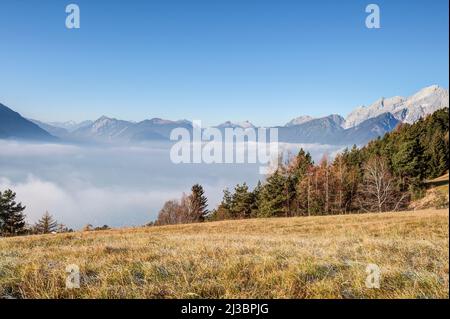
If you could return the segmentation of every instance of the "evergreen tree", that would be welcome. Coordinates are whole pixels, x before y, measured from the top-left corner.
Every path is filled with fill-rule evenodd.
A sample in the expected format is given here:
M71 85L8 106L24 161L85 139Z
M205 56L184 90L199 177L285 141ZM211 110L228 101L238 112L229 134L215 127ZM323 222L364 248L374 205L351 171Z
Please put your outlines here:
M25 216L23 212L26 208L20 203L15 202L16 193L10 190L5 191L0 193L0 236L13 236L22 234L25 230Z
M258 181L258 182L252 193L251 192L252 197L251 216L249 217L257 217L259 213L261 203L261 199L262 185L261 181Z
M287 166L287 177L284 194L286 198L285 209L285 214L290 215L300 215L305 212L306 205L304 203L306 199L306 193L304 187L308 178L308 173L314 164L310 153L300 149L297 155Z
M411 132L412 126L399 144L398 150L392 157L392 164L394 173L399 177L399 181L403 189L409 189L413 191L418 188L425 175L426 167L424 159L424 150L420 143L420 142L416 135Z
M54 232L56 232L58 228L58 223L47 211L39 220L35 226L35 229L38 234L48 234Z
M298 154L291 163L288 164L288 171L294 180L295 184L296 183L304 177L308 171L308 170L313 164L312 158L309 152L306 152L302 149L301 148Z
M431 165L428 167L427 174L430 178L438 177L445 173L449 166L448 139L446 143L445 133L438 131L436 131L433 135L428 151Z
M237 218L247 218L251 216L253 203L253 197L251 191L250 193L248 187L245 182L244 184L240 185L239 184L235 187L235 191L232 198L232 214Z
M231 212L232 200L232 196L228 188L226 188L223 192L223 197L222 201L217 208L213 211L209 217L212 220L218 220L233 219L234 217Z
M295 178L289 174L285 175L283 192L284 198L284 216L288 217L293 215L296 214L297 208L296 196L297 197L296 191L296 187Z
M223 193L224 193L222 202L222 206L227 210L230 212L232 208L232 195L228 188L226 188Z
M191 191L192 191L190 198L191 210L190 214L194 220L191 221L195 222L200 221L204 221L208 214L209 213L207 209L207 198L204 194L204 190L202 186L200 184L196 184L192 187Z
M261 194L261 206L259 212L259 217L267 217L284 216L286 212L285 207L286 200L284 191L285 187L285 179L281 173L277 169L273 174L268 177L262 189Z

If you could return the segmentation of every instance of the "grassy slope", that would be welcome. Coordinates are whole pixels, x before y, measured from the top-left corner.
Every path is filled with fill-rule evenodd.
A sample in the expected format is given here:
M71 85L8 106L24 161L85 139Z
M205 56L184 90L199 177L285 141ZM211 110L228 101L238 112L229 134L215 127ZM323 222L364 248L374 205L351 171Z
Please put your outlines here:
M416 212L256 220L232 221L188 225L131 229L0 239L0 295L22 298L64 298L81 297L104 298L251 298L449 298L449 292L449 216L447 210L430 210ZM82 274L81 289L65 290L65 267L69 264L78 264ZM368 263L378 264L382 273L380 289L368 289L365 285L366 275L365 270Z

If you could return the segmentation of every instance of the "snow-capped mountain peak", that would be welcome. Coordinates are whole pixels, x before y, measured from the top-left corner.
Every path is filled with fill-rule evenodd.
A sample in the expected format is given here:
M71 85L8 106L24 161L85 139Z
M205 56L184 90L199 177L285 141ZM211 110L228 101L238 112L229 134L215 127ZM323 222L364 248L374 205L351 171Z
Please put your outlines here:
M118 120L111 118L110 118L106 116L102 116L94 122L92 126L92 130L96 131L103 128L104 127L112 125Z
M314 119L313 117L306 115L304 116L300 116L296 118L295 118L290 121L285 125L286 127L298 125L303 124L310 121Z
M410 100L415 101L421 100L426 98L429 97L429 96L437 93L438 95L443 90L440 86L436 85L432 85L428 87L426 87L424 88L419 91L410 97Z
M351 128L367 120L378 116L384 113L390 113L399 121L410 124L425 116L434 112L439 109L449 106L448 90L445 89L437 85L432 85L421 90L408 98L397 96L389 98L381 98L371 105L367 107L362 106L357 108L348 115L343 126L345 128Z
M66 130L70 132L72 132L84 126L87 126L92 124L93 122L89 120L78 122L70 120L71 121L59 122L49 122L48 124L57 128L61 128Z
M246 129L251 128L255 128L255 127L250 121L236 122L227 121L223 123L218 125L217 127L220 128L241 128Z

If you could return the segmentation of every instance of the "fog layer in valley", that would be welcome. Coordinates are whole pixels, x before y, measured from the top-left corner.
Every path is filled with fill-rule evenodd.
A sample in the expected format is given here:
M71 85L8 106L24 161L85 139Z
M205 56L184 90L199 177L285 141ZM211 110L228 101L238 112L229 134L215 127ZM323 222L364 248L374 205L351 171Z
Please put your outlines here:
M167 142L158 142L138 145L116 146L49 144L37 144L0 140L0 191L11 187L17 194L17 200L27 206L26 213L28 222L33 223L46 211L50 212L58 221L76 229L88 224L99 226L106 224L112 227L142 225L155 219L159 210L166 200L179 198L183 192L189 192L191 186L196 183L202 184L209 200L209 209L215 208L222 198L222 192L225 187L233 188L236 184L245 182L252 187L260 180L264 180L264 176L259 174L260 164L173 164L170 159L170 147L174 144ZM326 152L330 157L344 147L324 145L304 144L283 144L280 148L296 153L300 146L309 151L317 162Z

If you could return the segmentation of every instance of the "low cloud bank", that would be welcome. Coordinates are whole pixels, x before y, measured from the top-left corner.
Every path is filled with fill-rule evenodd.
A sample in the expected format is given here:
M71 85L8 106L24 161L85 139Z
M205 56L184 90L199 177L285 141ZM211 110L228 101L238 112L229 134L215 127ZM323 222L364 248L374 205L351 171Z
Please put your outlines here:
M17 199L27 206L26 211L28 222L33 223L47 210L59 221L70 227L79 228L89 223L98 226L105 224L115 227L141 225L155 219L158 211L166 200L179 198L183 192L188 192L192 184L199 183L205 187L211 210L220 202L224 187L232 188L238 183L246 182L252 186L265 177L258 174L259 164L173 164L170 160L169 152L171 144L152 143L130 146L92 146L24 143L5 141L0 141L0 191L11 187L17 194ZM331 156L342 147L310 144L297 144L293 145L283 144L281 148L290 150L294 155L301 146L311 152L315 160L319 160L325 152Z

